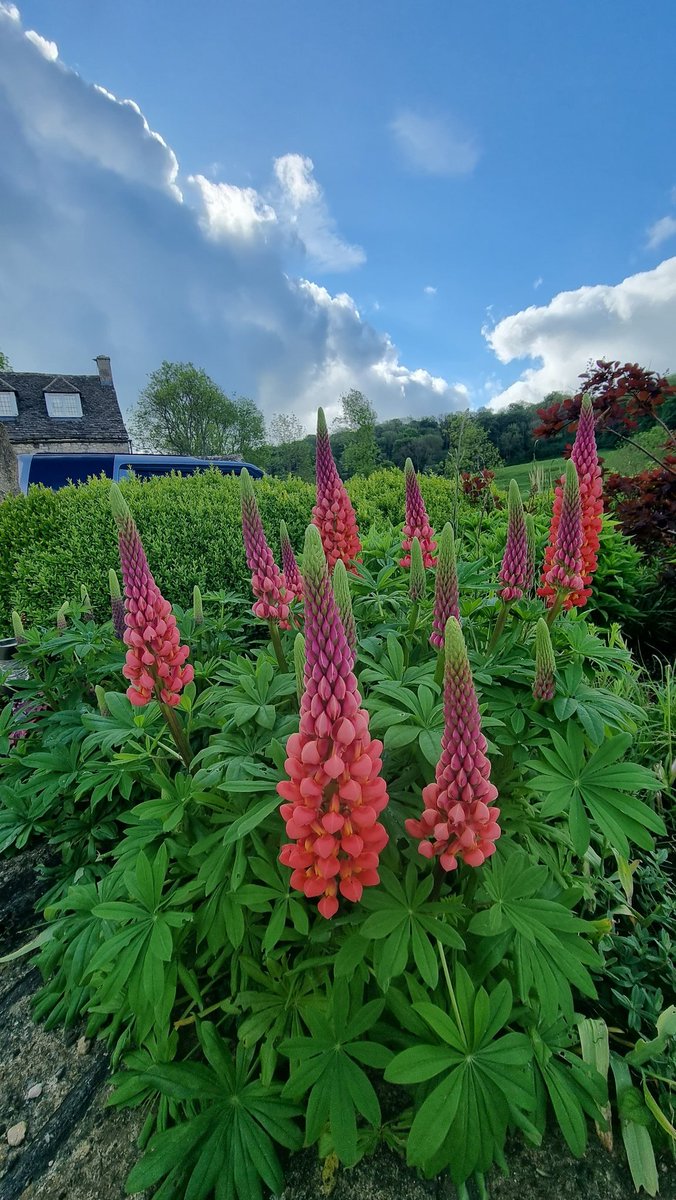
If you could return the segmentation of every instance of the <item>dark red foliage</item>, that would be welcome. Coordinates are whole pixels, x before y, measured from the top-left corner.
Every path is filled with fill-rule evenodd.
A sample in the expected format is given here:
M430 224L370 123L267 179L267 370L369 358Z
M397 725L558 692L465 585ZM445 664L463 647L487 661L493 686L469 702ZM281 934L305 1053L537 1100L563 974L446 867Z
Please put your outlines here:
M478 501L486 490L490 488L495 477L495 473L489 470L485 469L480 472L475 474L467 472L461 472L461 483L464 494L473 502Z
M666 454L663 466L651 469L634 476L608 475L604 481L604 490L613 502L614 513L619 519L624 530L645 547L657 548L661 546L674 545L676 538L676 453Z
M591 396L596 417L597 430L636 430L640 418L655 417L657 408L668 398L676 394L676 388L670 385L665 377L642 368L637 364L598 360L579 377L581 385L578 393L537 411L542 423L534 429L534 438L547 438L567 429L573 432L576 427L583 395L587 393Z

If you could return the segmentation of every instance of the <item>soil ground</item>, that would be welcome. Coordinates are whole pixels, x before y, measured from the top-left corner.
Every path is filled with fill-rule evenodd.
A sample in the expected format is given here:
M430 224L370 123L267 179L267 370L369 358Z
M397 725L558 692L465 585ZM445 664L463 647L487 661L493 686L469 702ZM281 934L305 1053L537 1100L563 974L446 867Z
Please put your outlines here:
M0 965L0 1200L123 1200L125 1179L137 1156L136 1142L145 1114L107 1108L108 1062L101 1046L84 1044L81 1030L48 1030L32 1021L31 1000L41 981L26 957ZM537 1152L516 1143L509 1154L510 1176L492 1175L488 1183L491 1200L634 1200L635 1194L621 1149L611 1157L594 1140L584 1160L575 1160L559 1140L551 1139ZM423 1181L393 1153L384 1148L349 1171L325 1172L312 1150L291 1156L285 1190L278 1200L398 1200L454 1200L456 1192L448 1180ZM36 932L35 904L41 892L40 852L30 851L0 863L0 957L26 943ZM661 1166L661 1200L676 1200L676 1166ZM7 1131L25 1122L25 1135L17 1146L8 1145ZM28 1099L38 1085L41 1094Z

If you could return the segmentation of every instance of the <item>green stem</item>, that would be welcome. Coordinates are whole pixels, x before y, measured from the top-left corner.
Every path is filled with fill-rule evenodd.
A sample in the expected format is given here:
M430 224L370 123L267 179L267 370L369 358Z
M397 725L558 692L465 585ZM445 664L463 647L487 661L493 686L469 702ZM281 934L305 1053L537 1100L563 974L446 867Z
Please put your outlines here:
M550 629L554 621L561 611L565 596L565 592L560 589L557 594L556 599L554 604L547 614L546 623Z
M285 658L283 650L278 626L275 621L269 620L268 622L271 640L277 661L281 671L285 673L288 671L288 665Z
M440 958L442 969L445 979L454 1016L459 1030L466 1044L467 1044L467 1038L462 1019L455 995L444 951L441 943L437 938L437 947Z
M193 755L186 733L181 724L173 707L160 701L160 707L180 755L186 767L190 767Z
M442 687L443 683L445 663L445 653L442 647L438 652L434 681L439 687Z
M404 651L404 664L406 668L409 662L411 646L417 625L419 610L419 602L414 602L411 608L411 612L407 629Z
M502 601L501 604L502 605L494 626L493 632L487 647L487 653L491 653L495 647L503 631L511 606L511 602L506 602Z

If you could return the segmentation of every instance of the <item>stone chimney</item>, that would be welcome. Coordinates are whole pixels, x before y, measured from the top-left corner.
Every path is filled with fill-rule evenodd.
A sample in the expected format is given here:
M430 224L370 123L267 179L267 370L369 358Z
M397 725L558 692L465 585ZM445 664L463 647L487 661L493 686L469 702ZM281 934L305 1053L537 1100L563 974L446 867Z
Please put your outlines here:
M100 355L95 358L98 368L100 381L103 386L113 386L113 381L110 357L104 355Z

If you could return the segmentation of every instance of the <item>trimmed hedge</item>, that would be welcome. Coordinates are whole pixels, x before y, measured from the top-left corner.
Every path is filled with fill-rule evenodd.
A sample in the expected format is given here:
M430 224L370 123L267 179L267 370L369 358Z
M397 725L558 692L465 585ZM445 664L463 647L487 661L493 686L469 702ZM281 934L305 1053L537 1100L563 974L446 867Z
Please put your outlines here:
M119 565L115 530L109 507L109 481L103 477L56 491L34 486L27 496L9 496L0 506L0 630L9 632L11 608L16 608L31 623L51 622L64 599L79 600L80 584L86 585L98 618L108 618L108 570ZM188 607L195 582L204 590L237 589L248 593L249 582L242 544L238 479L212 470L189 477L173 475L146 481L123 481L121 488L137 522L157 584L171 601ZM314 500L314 487L301 480L266 477L255 483L262 518L274 551L278 553L279 521L285 519L294 546L300 550ZM404 514L404 476L401 470L387 468L364 478L355 477L347 484L363 534L371 527L401 527ZM612 525L605 530L601 565L608 552L615 563L621 549L622 576L603 580L604 616L621 620L622 610L636 595L640 554ZM506 509L485 514L462 498L459 525L464 544L461 554L472 560L481 554L496 565L504 548ZM421 485L432 524L439 531L453 513L453 481L424 475ZM537 499L536 522L541 543L546 539L552 498L544 496Z

